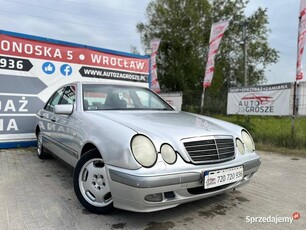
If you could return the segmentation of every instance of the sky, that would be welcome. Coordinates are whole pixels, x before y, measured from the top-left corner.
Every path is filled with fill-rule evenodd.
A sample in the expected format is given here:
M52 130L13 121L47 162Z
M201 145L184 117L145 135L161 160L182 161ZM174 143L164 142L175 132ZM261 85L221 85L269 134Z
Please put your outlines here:
M136 30L136 24L140 22L145 22L145 11L150 0L44 0L0 0L0 30L4 30L50 38L125 52L131 52L131 46L137 47L141 54L144 54L144 48L141 44L140 39L140 35ZM274 84L295 81L295 73L297 46L298 19L300 4L300 0L250 0L246 11L246 15L251 15L258 7L267 8L269 23L268 27L271 31L268 38L270 46L278 51L280 56L279 61L275 64L268 66L266 72L267 84ZM303 65L306 69L306 58L304 58Z

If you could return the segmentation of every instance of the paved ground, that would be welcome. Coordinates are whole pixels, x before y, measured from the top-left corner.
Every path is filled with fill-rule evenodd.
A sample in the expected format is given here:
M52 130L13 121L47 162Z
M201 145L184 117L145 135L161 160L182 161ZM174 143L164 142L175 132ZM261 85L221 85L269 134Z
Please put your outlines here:
M149 230L188 229L192 230L199 229L290 229L299 230L306 229L306 158L287 156L269 153L260 153L262 157L262 166L249 185L232 192L208 199L186 204L172 209L153 213L136 213L119 210L112 214L107 216L91 214L80 205L74 193L72 183L71 170L66 166L56 159L40 160L36 157L35 148L27 149L0 150L0 229L118 229L140 229ZM250 223L251 217L264 217L267 222L275 218L286 217L291 217L294 212L300 212L300 218L291 224L287 223Z

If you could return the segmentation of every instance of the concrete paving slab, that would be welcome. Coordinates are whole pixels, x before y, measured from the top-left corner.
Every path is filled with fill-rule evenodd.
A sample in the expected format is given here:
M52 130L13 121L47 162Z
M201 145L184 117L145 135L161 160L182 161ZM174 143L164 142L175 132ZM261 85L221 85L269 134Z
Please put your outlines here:
M172 209L151 213L137 213L120 210L106 216L93 214L84 209L75 196L72 182L71 169L58 160L52 158L45 160L37 159L35 148L22 148L18 149L0 150L0 229L82 229L101 229L109 230L120 229L133 230L137 229L148 230L188 229L192 230L201 229L223 229L286 229L302 230L306 229L306 158L287 156L272 153L260 152L262 159L262 165L250 184L237 190L210 198L182 205ZM294 212L300 213L300 218L290 223L275 223L275 219L282 221L283 217L291 218Z

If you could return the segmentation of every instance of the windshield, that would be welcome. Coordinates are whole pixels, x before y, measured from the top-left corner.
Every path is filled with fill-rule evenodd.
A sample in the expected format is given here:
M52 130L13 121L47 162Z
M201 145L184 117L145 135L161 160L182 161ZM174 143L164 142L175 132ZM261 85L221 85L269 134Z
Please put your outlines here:
M139 87L129 86L103 85L99 84L83 84L83 104L84 110L173 110L171 106L170 106L159 97L148 89Z

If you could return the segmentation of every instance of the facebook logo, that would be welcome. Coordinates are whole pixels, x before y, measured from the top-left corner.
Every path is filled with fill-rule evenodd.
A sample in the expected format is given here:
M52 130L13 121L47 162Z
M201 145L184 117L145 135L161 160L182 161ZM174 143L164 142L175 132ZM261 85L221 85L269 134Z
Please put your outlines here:
M66 76L70 76L72 73L72 68L71 66L67 64L63 64L60 69L62 75L68 77Z
M45 62L44 64L43 62L42 68L43 72L47 74L53 74L55 71L55 65L51 62Z

